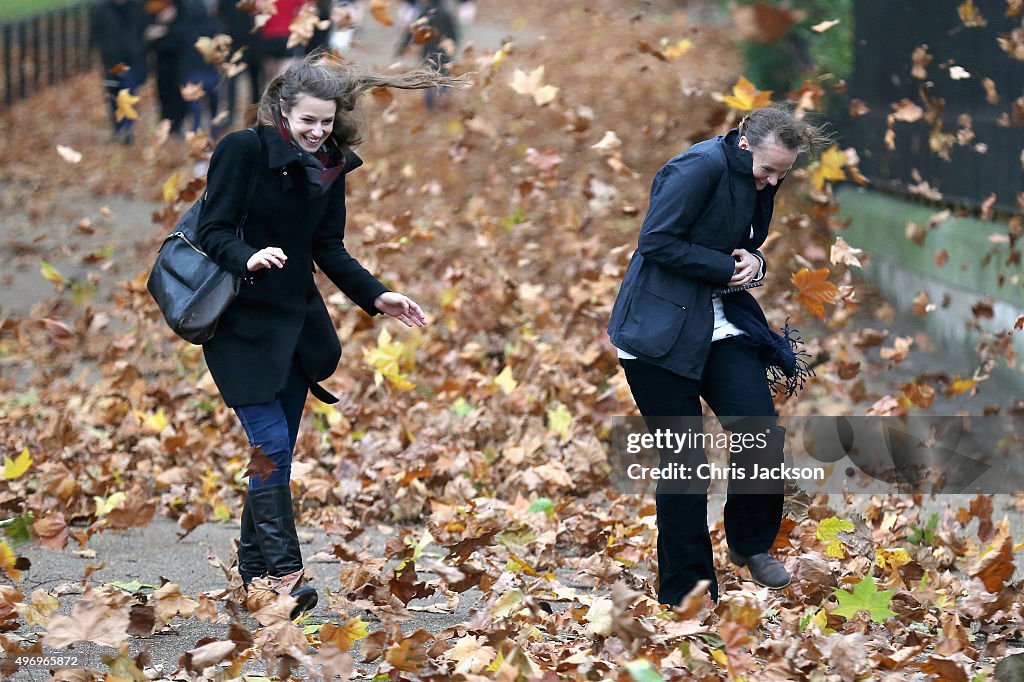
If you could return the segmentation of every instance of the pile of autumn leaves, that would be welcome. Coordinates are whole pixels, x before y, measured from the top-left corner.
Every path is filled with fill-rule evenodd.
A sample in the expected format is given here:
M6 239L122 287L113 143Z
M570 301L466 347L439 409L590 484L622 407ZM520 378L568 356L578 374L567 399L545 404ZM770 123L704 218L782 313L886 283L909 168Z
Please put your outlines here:
M357 669L392 679L700 679L807 679L825 668L833 679L851 680L873 669L900 680L928 674L965 681L1005 655L1024 627L1018 586L1010 584L1015 546L1005 525L993 522L990 496L939 517L923 517L914 498L869 499L861 513L834 513L821 498L792 507L776 547L795 577L791 589L774 594L723 572L719 606L698 595L672 614L657 605L648 566L655 555L652 500L609 493L607 443L612 416L632 413L632 402L602 330L633 245L650 178L667 155L706 118L722 125L771 98L742 77L717 104L706 95L733 81L714 29L695 35L678 18L665 24L634 22L606 8L589 15L545 18L556 40L464 56L458 68L475 72L473 85L451 110L427 118L415 98L377 93L367 104L367 165L351 182L347 244L374 274L425 303L434 321L424 332L388 332L335 293L327 300L349 358L328 386L344 400L334 407L314 402L299 442L294 489L305 519L342 538L321 553L342 563L338 585L326 585L331 622L290 622L288 599L275 599L259 586L246 598L231 562L219 562L226 588L189 599L171 582L155 588L86 585L70 616L55 615L57 594L22 591L14 538L59 548L75 541L83 553L93 532L149 522L157 511L176 519L184 535L201 523L234 518L251 456L229 412L220 405L198 349L178 344L164 328L139 278L120 283L113 300L79 309L65 295L48 307L46 322L7 319L2 324L4 350L45 368L57 350L96 364L98 377L39 375L30 381L42 395L74 396L66 402L9 397L5 507L24 511L7 526L0 561L14 585L0 588L0 630L40 626L45 635L0 639L9 657L85 641L120 647L107 662L110 676L144 680L147 660L129 655L125 640L162 631L182 617L228 625L224 639L198 642L181 657L179 675L234 676L262 657L284 677L297 666L346 679ZM830 322L841 323L857 306L851 273L859 253L827 235L833 225L830 182L859 177L853 150L831 149L801 174L810 180L811 209L778 211L772 262L802 264L785 286L766 292L770 315L804 321L836 306ZM886 338L881 332L851 344L837 331L818 347L834 356L796 408L848 398L849 382ZM166 209L156 217L166 228L203 188L191 165L209 154L210 142L201 135L189 137L180 166L162 182ZM403 632L398 624L423 610L451 614L463 600L479 606L471 619L438 633ZM379 556L353 547L372 519L408 525ZM877 414L924 407L906 391L876 400ZM145 165L165 164L171 143L159 127L144 154ZM630 37L621 60L606 62L608 26ZM679 114L677 77L700 70L705 75L687 86L686 116ZM822 89L810 82L793 96L814 110ZM910 347L899 339L880 359L899 363ZM727 566L721 529L714 530L718 566ZM376 627L354 614L366 611L381 621Z

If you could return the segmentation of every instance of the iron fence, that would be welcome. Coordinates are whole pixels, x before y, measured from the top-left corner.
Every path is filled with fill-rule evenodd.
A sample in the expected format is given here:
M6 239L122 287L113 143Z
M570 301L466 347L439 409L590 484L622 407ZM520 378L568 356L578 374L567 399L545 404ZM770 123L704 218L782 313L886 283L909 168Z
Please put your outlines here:
M89 17L91 3L85 2L80 4L56 9L19 20L0 24L0 87L0 107L9 107L16 101L27 97L46 87L55 85L72 76L88 70L93 66L90 50Z

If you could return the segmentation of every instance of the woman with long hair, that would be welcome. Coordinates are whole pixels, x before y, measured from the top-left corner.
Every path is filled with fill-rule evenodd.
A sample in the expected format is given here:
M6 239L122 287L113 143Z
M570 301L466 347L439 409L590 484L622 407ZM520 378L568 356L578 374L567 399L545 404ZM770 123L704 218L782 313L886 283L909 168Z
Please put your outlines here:
M345 246L345 176L363 163L351 149L360 141L359 127L353 112L358 96L372 88L420 89L456 83L453 79L425 70L394 76L380 76L322 55L312 55L288 68L269 83L261 100L256 129L234 132L221 139L211 159L205 204L199 226L200 245L216 263L244 279L239 294L220 319L215 336L202 347L208 367L226 404L233 408L250 441L275 467L268 477L249 476L247 499L242 510L238 566L245 587L256 577L268 577L274 590L296 598L295 614L311 609L317 602L316 590L303 584L303 567L290 494L290 466L307 392L328 403L338 400L317 384L334 373L342 353L337 334L313 277L314 265L369 315L386 314L410 326L423 326L426 321L420 306L406 295L390 291L351 256ZM255 187L246 206L250 183Z

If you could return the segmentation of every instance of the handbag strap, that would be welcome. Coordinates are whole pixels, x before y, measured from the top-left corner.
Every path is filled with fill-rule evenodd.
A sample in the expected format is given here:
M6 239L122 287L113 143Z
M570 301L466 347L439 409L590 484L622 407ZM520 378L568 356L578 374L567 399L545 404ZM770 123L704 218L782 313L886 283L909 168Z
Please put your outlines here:
M238 239L243 239L243 227L247 219L250 206L257 182L259 173L259 165L262 160L262 154L263 146L259 133L255 127L251 127L247 129L252 131L256 137L257 147L257 161L251 175L241 217L238 223L237 232Z

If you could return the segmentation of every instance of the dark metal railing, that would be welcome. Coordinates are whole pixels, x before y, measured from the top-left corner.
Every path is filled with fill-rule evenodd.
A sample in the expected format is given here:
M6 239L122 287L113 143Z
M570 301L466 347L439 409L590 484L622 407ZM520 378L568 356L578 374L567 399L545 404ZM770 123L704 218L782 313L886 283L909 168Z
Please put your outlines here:
M0 25L0 107L10 107L17 100L26 98L45 87L54 85L93 66L90 54L89 15L92 3L84 2L77 5L57 9Z

